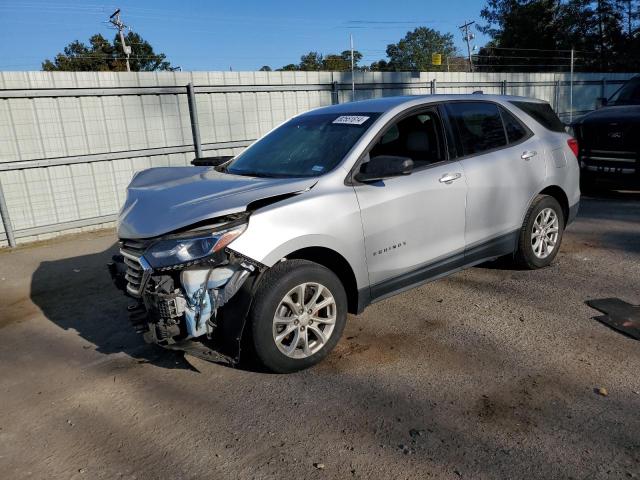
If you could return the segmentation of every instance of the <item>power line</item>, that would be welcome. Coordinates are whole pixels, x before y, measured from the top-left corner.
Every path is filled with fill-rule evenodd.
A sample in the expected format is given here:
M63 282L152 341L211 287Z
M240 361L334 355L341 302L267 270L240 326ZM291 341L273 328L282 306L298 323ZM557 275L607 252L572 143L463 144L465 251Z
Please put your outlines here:
M570 49L549 49L527 48L505 47L485 46L484 45L483 49L507 50L524 51L534 51L557 52L563 52L570 53L572 50ZM578 50L574 50L572 51L576 52L597 53L595 52L584 51Z

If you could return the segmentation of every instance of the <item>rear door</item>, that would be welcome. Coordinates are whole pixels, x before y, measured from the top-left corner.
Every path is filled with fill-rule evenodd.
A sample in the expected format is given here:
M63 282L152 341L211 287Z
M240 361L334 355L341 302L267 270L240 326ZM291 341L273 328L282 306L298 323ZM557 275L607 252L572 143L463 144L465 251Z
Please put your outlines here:
M470 102L451 102L446 105L447 115L455 137L460 161L462 165L468 188L467 196L465 237L467 252L476 252L478 257L500 255L514 250L524 214L532 197L545 179L546 171L543 145L523 123L503 107L491 102L474 101Z

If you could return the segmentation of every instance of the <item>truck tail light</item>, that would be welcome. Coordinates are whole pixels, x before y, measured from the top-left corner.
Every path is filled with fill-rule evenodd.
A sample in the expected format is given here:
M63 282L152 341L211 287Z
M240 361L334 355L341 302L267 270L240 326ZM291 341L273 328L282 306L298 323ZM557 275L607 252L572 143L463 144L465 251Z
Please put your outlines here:
M574 138L568 138L567 143L576 158L578 158L579 148L578 141Z

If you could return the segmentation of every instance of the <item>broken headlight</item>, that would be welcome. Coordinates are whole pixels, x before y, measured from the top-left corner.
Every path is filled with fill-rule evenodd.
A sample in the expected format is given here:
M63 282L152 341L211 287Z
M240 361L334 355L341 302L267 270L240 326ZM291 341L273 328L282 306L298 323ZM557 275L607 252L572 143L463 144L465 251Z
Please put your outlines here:
M173 266L185 264L191 264L217 253L238 237L246 230L247 224L245 224L219 231L201 234L197 236L180 237L165 239L156 243L145 252L144 257L153 268L160 269Z

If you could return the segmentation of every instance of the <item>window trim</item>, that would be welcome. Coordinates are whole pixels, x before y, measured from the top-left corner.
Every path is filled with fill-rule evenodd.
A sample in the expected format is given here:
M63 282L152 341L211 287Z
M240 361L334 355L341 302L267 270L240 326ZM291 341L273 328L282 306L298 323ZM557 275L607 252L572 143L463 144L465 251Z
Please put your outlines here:
M426 104L415 106L397 114L384 125L366 147L363 152L358 158L349 172L344 181L345 185L350 186L355 186L368 185L365 183L359 182L354 178L361 166L368 157L371 150L379 141L386 132L392 125L412 116L418 115L422 112L435 111L440 121L441 136L446 159L432 164L413 169L410 175L412 175L416 172L421 172L434 167L451 163L457 161L457 159L452 159L450 154L449 139L446 131L447 127L447 123L446 113L442 107L445 102L434 102Z
M500 109L505 107L499 103L487 100L477 100L454 100L442 103L444 104L465 103L483 103L495 105L498 109L503 127L507 144L502 146L480 152L476 152L471 154L463 155L457 157L452 160L460 161L514 147L525 142L534 136L534 134L531 129L514 114L507 109L525 128L529 132L527 136L523 137L520 141L512 143L508 143L508 137ZM448 122L451 126L452 132L456 146L456 151L463 152L460 136L456 125L449 116L448 112L446 112Z

